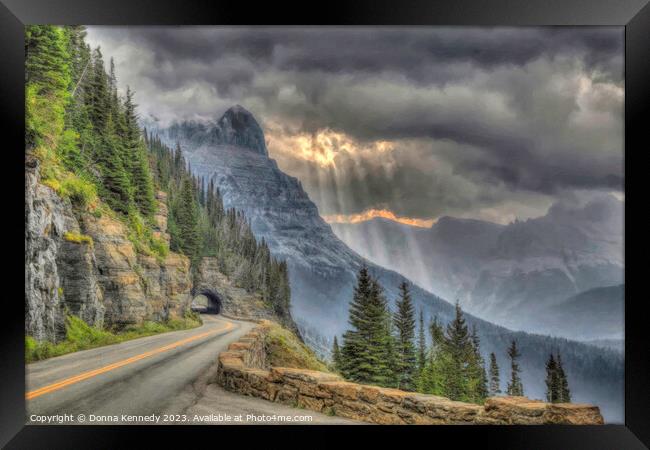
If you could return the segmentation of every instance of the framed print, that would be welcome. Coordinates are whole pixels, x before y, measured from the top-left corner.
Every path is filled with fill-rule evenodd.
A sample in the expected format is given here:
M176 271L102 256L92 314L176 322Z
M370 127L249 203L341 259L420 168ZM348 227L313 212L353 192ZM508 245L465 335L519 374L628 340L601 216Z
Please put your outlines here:
M628 218L630 182L641 178L650 70L650 8L644 0L611 3L598 1L380 2L330 3L316 14L275 4L256 7L232 3L1 1L3 61L2 112L6 125L7 222L18 224L24 210L24 316L17 294L7 296L2 393L2 443L9 448L123 447L138 433L180 441L227 435L250 436L249 427L277 437L284 432L341 440L351 432L404 440L408 435L504 448L645 448L650 444L647 329L643 298L634 257L645 253L638 244L626 252L626 236L645 222ZM6 285L17 288L18 264L7 264ZM24 201L16 188L23 179Z

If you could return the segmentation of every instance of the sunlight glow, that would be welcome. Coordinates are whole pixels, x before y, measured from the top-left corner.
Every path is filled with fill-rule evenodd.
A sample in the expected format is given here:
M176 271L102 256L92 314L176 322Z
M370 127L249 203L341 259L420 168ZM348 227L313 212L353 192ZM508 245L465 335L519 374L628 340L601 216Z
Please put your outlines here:
M358 223L370 220L374 218L385 218L400 223L413 226L428 228L432 226L436 219L422 219L396 216L394 212L384 209L369 209L361 213L348 215L340 214L335 214L322 216L324 220L329 223L349 223L351 224Z
M268 133L268 144L270 148L291 149L292 154L304 160L314 162L324 168L336 168L336 158L338 154L347 153L353 155L368 151L383 153L394 149L393 143L386 141L376 141L369 143L361 143L345 134L328 129L322 129L310 134L303 133L291 135L287 134L277 136L274 132Z

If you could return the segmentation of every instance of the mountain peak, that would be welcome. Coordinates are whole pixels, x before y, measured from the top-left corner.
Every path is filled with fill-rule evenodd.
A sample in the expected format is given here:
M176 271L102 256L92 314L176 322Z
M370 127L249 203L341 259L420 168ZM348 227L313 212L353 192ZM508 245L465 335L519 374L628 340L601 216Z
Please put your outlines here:
M252 114L242 106L237 104L226 110L218 121L217 126L215 130L219 143L231 145L247 149L268 157L268 151L266 147L264 134L260 126Z
M229 114L234 115L243 114L252 116L252 113L251 113L246 109L242 106L238 104L235 104L235 105L229 108L224 114L225 115Z

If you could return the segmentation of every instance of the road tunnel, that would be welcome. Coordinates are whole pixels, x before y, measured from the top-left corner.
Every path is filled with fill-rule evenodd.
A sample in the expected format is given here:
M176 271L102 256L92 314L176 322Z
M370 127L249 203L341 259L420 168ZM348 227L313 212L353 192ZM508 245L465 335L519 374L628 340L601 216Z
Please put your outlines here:
M197 292L192 302L192 309L196 311L212 314L219 314L222 309L222 297L216 291L209 289L202 289Z

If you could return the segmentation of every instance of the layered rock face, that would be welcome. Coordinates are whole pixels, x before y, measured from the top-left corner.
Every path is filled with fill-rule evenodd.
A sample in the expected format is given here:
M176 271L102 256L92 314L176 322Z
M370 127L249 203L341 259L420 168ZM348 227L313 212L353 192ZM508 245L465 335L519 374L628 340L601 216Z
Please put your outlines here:
M105 216L98 218L84 216L84 231L93 239L98 273L98 281L103 291L104 303L106 310L106 324L118 328L148 320L164 320L172 316L180 316L191 300L191 293L192 284L189 259L184 256L170 252L162 263L155 258L137 253L133 245L127 237L128 233L125 226L118 220Z
M164 240L168 245L171 239L169 234L167 231L168 210L167 201L167 194L161 190L156 193L156 198L158 205L158 207L154 217L155 228L153 232L154 237Z
M53 190L39 182L38 162L34 159L28 159L26 170L25 201L25 247L26 251L25 272L25 332L39 340L57 341L65 337L65 315L75 314L91 325L119 328L147 320L158 320L182 314L191 302L191 278L188 258L170 252L164 261L138 254L129 240L127 230L121 222L106 215L98 218L88 214L81 214L81 223L72 213L73 209L69 201L61 199ZM161 234L166 234L166 222L159 224ZM82 235L85 239L73 239Z
M515 425L565 424L578 425L599 425L604 423L598 407L584 404L550 404L524 397L495 397L487 399L483 406L475 404L453 401L446 398L348 382L333 374L304 369L268 367L264 344L270 323L262 321L260 325L236 342L230 345L228 351L219 354L217 382L227 390L268 400L357 420L380 424L426 424L433 425L466 424Z
M98 275L93 249L90 244L69 242L64 237L66 233L80 233L80 226L71 212L71 205L59 197L52 189L39 183L38 160L29 157L26 162L25 183L25 323L26 333L38 339L58 340L65 335L65 314L69 312L78 315L91 325L102 325L104 318L103 294L98 284Z

